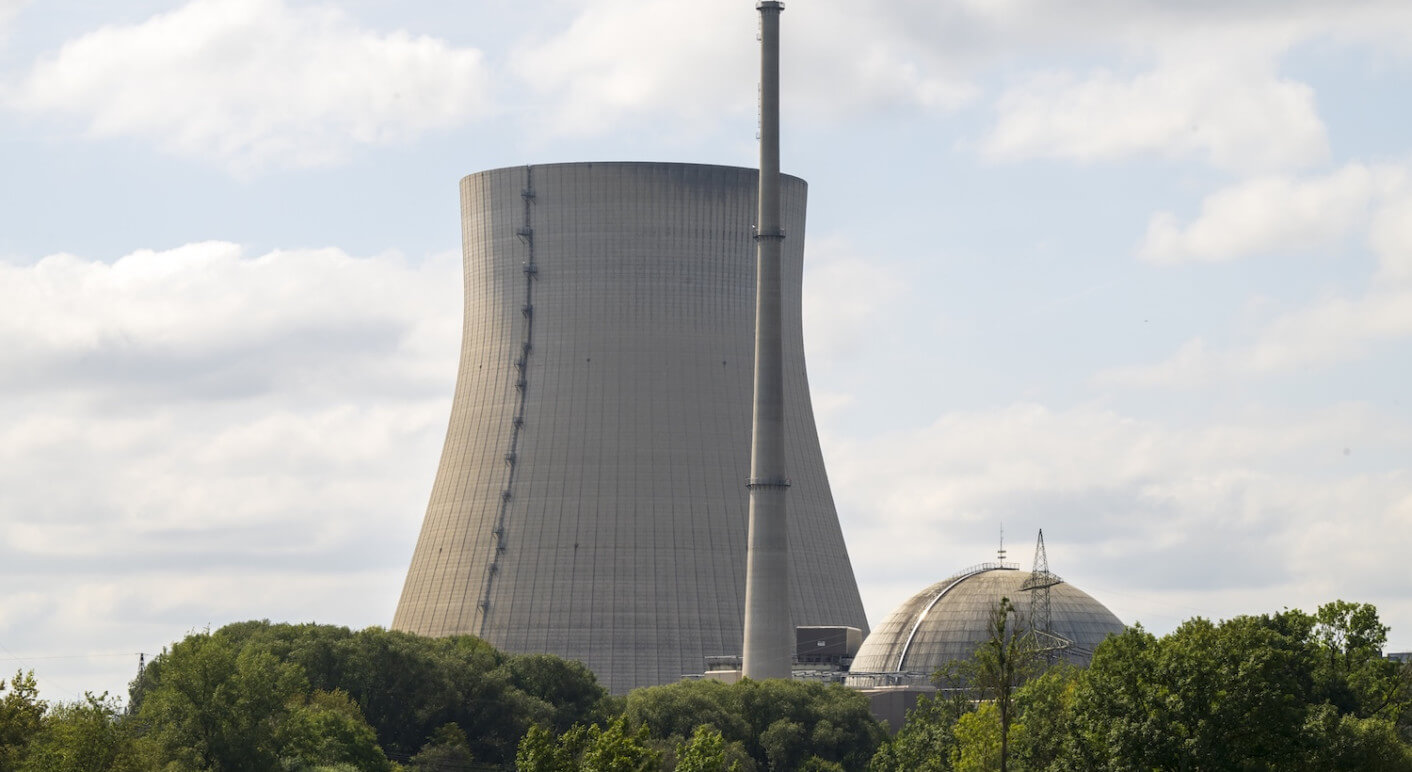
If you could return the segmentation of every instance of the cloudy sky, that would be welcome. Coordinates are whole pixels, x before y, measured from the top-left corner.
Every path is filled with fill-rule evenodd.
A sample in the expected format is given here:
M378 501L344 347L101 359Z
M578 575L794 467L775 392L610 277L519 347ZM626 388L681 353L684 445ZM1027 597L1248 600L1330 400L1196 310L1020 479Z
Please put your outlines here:
M1224 0L1218 1L794 0L784 15L784 169L811 182L805 301L809 366L824 451L870 620L928 583L993 555L1002 523L1012 559L1029 562L1036 529L1044 527L1052 568L1130 621L1163 633L1185 618L1312 607L1336 597L1378 604L1396 649L1412 649L1412 212L1411 5L1402 0ZM51 699L125 688L137 659L190 631L246 618L388 625L419 526L448 418L460 328L457 178L495 166L581 160L659 160L754 165L756 50L754 3L653 0L316 1L296 0L0 0L0 673L33 667Z

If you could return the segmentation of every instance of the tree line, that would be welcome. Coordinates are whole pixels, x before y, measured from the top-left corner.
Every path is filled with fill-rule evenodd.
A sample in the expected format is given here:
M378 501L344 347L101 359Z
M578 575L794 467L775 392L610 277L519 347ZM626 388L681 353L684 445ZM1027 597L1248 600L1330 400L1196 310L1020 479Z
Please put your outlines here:
M1387 632L1372 606L1338 601L1309 614L1296 610L1213 622L1196 617L1162 638L1135 627L1102 643L1087 670L1047 664L1047 653L1004 602L994 610L989 638L972 659L937 674L938 693L920 702L894 737L869 714L867 696L839 685L790 681L686 681L610 697L582 664L544 655L508 655L473 637L426 638L394 631L251 621L190 635L153 658L132 683L126 703L101 695L51 705L40 699L31 672L0 682L0 772L15 770L522 770L536 772L579 770L753 771L776 770L1017 770L1412 770L1412 681L1407 667L1381 658Z

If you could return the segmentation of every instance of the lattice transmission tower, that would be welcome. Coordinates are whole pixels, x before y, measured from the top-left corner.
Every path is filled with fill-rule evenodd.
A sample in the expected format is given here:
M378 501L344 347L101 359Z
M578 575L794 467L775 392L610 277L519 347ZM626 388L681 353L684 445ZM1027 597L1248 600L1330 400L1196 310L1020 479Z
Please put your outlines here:
M1031 574L1021 586L1021 590L1029 593L1029 627L1046 661L1053 663L1062 651L1070 647L1073 642L1053 632L1051 612L1051 588L1062 582L1061 578L1050 571L1044 542L1042 529L1039 529Z

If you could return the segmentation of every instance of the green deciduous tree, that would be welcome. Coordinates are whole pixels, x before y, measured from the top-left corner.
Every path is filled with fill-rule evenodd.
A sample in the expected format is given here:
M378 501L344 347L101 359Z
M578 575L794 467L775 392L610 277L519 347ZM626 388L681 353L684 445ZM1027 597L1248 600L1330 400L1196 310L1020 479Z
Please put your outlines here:
M675 772L727 772L726 745L722 734L711 725L699 725L689 740L678 744L675 750L676 763Z
M576 767L579 756L582 750L582 743L566 741L571 735L576 741L586 733L584 727L574 727L567 734L557 737L551 730L539 725L533 725L518 745L515 762L518 772L572 772Z
M275 730L287 715L291 699L307 691L307 682L298 666L280 661L268 652L249 649L243 650L221 636L202 633L190 636L160 657L160 686L145 693L138 717L164 760L187 768L221 770L272 769L279 766Z
M401 632L368 628L335 645L335 655L343 664L335 682L321 688L343 688L361 705L386 751L407 756L418 752L437 728L452 722L464 729L471 752L478 761L494 764L513 762L517 745L530 726L538 721L556 728L598 718L607 694L584 666L543 657L515 658L500 652L479 639L468 636L425 638Z
M1376 608L1371 605L1338 600L1321 606L1313 616L1312 636L1318 645L1320 666L1314 674L1326 699L1343 713L1350 713L1362 718L1380 717L1396 724L1403 720L1407 708L1412 702L1412 680L1407 666L1386 660L1381 656L1389 628L1380 621Z
M645 772L658 769L663 755L653 748L648 730L644 726L632 731L623 717L619 716L604 727L598 724L576 726L557 737L548 729L538 725L532 727L519 744L515 761L518 772L572 772L576 770L601 770L605 772Z
M797 768L808 753L808 734L803 725L787 718L780 718L769 725L759 736L759 740L771 770L789 770Z
M339 742L361 744L359 724L351 712L332 708L314 695L342 693L375 734L376 745L393 758L467 757L488 765L512 763L520 739L534 722L560 732L577 723L599 721L609 715L609 697L584 666L544 655L510 656L471 636L428 638L374 627L359 631L324 625L291 625L252 620L194 636L155 658L132 686L131 703L154 735L170 753L191 738L209 735L208 739L185 747L205 747L220 740L222 731L255 731L259 726L239 727L234 715L201 723L176 720L182 712L166 709L186 693L195 673L204 674L193 694L225 683L204 712L209 718L239 711L231 701L243 679L235 677L235 664L242 658L260 658L276 671L294 673L293 692L274 691L300 699L276 705L247 704L264 711L263 727L291 726L273 741L276 746L312 732L325 751L291 750L285 755L292 760L328 752ZM449 724L460 728L461 743L448 745L436 737ZM198 754L185 760L195 764L207 757Z
M118 702L103 695L86 694L83 701L54 705L44 717L41 728L30 744L21 768L27 772L133 772L149 769L153 763L141 751L131 723L122 715Z
M1061 761L1071 740L1074 695L1083 671L1061 662L1049 667L1045 672L1030 679L1016 694L1015 701L1019 723L1024 731L1013 733L1011 750L1012 760L1018 768L1035 772L1052 768L1063 769Z
M438 728L424 747L407 763L407 769L431 772L454 772L471 769L474 762L467 737L458 724L450 723Z
M1396 768L1401 743L1384 744L1394 723L1379 713L1398 714L1397 700L1383 696L1395 692L1396 676L1376 651L1385 633L1371 607L1340 603L1327 605L1315 617L1293 610L1270 616L1241 616L1217 624L1197 617L1160 640L1136 628L1103 643L1073 695L1075 741L1067 760L1071 765L1099 769L1224 769L1263 768L1287 770L1348 768L1346 759L1377 759L1378 768Z
M741 689L718 681L703 680L636 690L628 695L625 710L633 724L648 726L653 736L680 742L693 735L697 726L712 725L728 740L754 739L760 730L756 730L744 714Z
M1304 768L1310 770L1327 770L1331 772L1409 772L1412 768L1412 750L1400 739L1393 722L1380 718L1360 718L1351 714L1340 715L1334 706L1326 703L1314 707L1305 723L1304 731L1310 742L1311 749Z
M580 768L605 772L649 772L658 768L662 755L650 747L650 735L646 727L640 727L636 730L629 729L625 718L620 716L602 729L596 724L589 728L588 739L580 761Z
M674 744L683 742L700 725L708 723L720 731L728 747L738 743L760 769L789 768L777 765L810 763L809 757L842 765L847 771L864 769L886 736L882 725L871 716L866 696L842 686L781 680L747 681L729 685L713 681L694 681L636 690L628 695L625 710L630 726L646 726L654 739Z
M959 752L959 741L955 732L957 721L964 715L976 709L973 702L960 690L951 690L932 697L921 696L914 708L908 712L906 721L895 736L880 748L869 766L876 772L946 772L952 769L952 760Z
M509 685L537 701L535 720L563 733L576 723L596 723L609 719L609 711L607 696L593 674L583 663L543 654L528 654L509 657L501 666L507 675Z
M954 730L957 740L957 746L951 758L951 768L957 772L984 772L1004 768L1004 759L1002 747L1002 729L997 706L994 702L987 702L980 705L977 710L963 715L957 720Z
M327 692L317 690L307 698L300 696L293 698L289 711L277 728L275 737L282 765L287 770L301 770L346 764L367 772L389 771L393 768L378 745L375 732L365 721L359 708L346 693L341 691Z
M39 699L35 675L31 672L17 672L8 684L0 678L0 772L9 772L18 768L32 739L39 733L47 706L45 702Z
M1221 628L1199 617L1186 623L1161 641L1138 629L1109 640L1097 651L1085 682L1076 695L1076 718L1082 738L1083 759L1102 768L1129 767L1176 769L1232 768L1232 762L1259 752L1251 744L1266 745L1297 740L1299 725L1287 709L1299 699L1282 700L1277 696L1300 685L1270 682L1290 653L1267 634L1261 635L1257 624L1248 618L1228 622ZM1270 708L1269 714L1255 714L1257 706Z
M799 772L845 772L845 767L840 763L823 759L817 756L809 756L798 768Z
M1015 717L1014 700L1017 689L1040 670L1039 650L1033 637L1028 635L1016 618L1016 609L1008 598L1002 597L988 618L988 636L976 652L968 672L969 678L980 699L993 704L998 725L998 767L1001 772L1008 772L1010 730Z

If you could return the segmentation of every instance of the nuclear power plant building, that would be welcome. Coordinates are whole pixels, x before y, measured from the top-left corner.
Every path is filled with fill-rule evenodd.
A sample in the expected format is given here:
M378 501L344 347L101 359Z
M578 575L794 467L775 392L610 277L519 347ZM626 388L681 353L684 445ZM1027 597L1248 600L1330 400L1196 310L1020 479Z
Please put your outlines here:
M427 635L474 634L511 653L545 652L585 662L614 694L702 672L705 656L741 654L750 466L755 310L756 169L668 163L575 163L506 168L471 175L461 180L465 310L460 368L444 453L392 627ZM785 176L781 189L786 470L788 475L789 608L792 624L868 627L823 467L805 372L800 304L807 185L801 179Z

